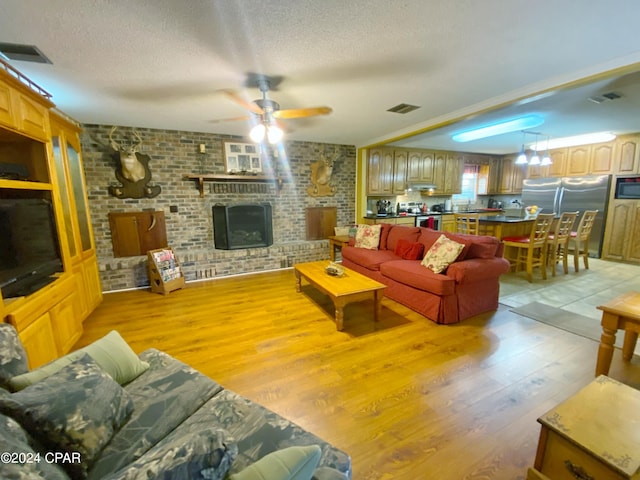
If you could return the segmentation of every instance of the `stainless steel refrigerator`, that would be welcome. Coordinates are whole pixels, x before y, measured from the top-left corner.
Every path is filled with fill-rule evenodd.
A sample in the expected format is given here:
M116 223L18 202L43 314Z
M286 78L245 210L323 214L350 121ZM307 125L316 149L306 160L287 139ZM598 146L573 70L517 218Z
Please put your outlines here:
M564 212L578 211L579 215L574 230L577 228L579 220L585 210L599 210L593 226L589 246L589 256L600 258L611 180L611 175L598 175L596 176L549 178L525 179L523 183L522 200L523 206L537 205L541 208L543 213L554 213L558 215Z

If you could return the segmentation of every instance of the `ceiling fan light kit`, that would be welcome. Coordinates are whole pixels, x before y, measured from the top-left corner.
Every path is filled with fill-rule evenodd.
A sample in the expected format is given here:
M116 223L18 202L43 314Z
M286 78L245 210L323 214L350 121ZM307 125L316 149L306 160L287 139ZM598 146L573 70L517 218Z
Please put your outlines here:
M284 133L283 129L276 123L276 119L291 119L309 117L328 114L332 112L332 108L324 106L295 109L280 109L280 105L266 96L272 85L276 86L282 81L282 77L270 77L265 75L249 73L244 86L258 88L262 93L262 98L250 102L246 101L235 91L229 89L221 90L229 99L251 112L258 123L250 129L249 136L254 143L262 143L265 139L271 144L279 143L283 139ZM221 121L230 121L247 119L245 117L225 119Z

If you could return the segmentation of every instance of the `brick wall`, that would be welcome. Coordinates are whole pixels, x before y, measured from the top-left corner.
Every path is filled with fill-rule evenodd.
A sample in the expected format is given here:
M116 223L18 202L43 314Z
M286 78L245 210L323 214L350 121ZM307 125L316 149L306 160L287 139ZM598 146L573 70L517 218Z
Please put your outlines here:
M143 141L139 152L150 156L151 182L162 187L161 195L150 199L119 199L108 194L108 186L117 184L113 154L108 137L111 125L85 125L81 138L89 202L103 291L148 286L145 256L114 258L108 216L109 212L143 211L148 209L163 210L165 215L168 243L175 251L183 267L187 280L237 274L288 267L298 262L328 258L328 241L306 241L305 207L337 206L337 225L347 225L355 219L355 195L356 155L354 146L339 145L340 159L334 164L333 179L338 188L335 196L313 197L306 193L310 185L311 163L319 159L322 152L333 153L335 145L306 142L285 142L274 160L274 168L288 179L279 192L274 183L261 184L249 193L233 193L234 188L214 187L214 183L205 183L205 197L201 198L194 181L182 178L187 174L210 173L224 174L223 140L242 142L241 138L203 133L136 128ZM273 208L273 245L265 248L230 250L215 250L213 241L212 206L217 203L239 203L270 202ZM123 142L132 137L133 128L120 127L113 137ZM198 154L199 144L206 144L206 155ZM177 206L177 213L170 212L170 206Z

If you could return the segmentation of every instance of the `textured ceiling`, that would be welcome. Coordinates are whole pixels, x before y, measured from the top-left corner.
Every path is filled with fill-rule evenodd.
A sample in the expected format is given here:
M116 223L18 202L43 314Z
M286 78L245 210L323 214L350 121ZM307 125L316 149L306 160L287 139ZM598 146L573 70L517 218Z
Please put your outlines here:
M536 2L517 0L396 0L185 0L3 0L0 4L0 42L34 44L54 63L50 65L13 61L9 62L51 93L58 107L81 122L245 135L248 129L247 122L211 122L215 120L241 116L247 112L220 92L221 88L238 90L248 101L261 97L257 89L242 88L248 72L284 77L277 89L268 95L285 109L327 105L334 109L328 116L286 121L287 139L365 145L523 97L565 83L640 61L640 37L637 32L640 4L637 0L586 1L582 0L543 0ZM385 111L399 103L418 104L421 108L403 116ZM558 96L546 105L550 121L555 107L570 109ZM551 136L552 122L538 129ZM487 150L510 147L493 143Z

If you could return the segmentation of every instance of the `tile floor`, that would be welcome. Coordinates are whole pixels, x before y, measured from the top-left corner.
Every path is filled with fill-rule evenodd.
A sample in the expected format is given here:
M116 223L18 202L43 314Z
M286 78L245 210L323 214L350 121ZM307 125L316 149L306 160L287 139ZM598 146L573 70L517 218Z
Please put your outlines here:
M570 257L569 273L565 275L562 271L562 267L558 264L555 278L551 276L550 269L547 270L547 280L543 280L538 269L534 270L534 280L531 284L527 281L525 272L509 273L501 276L500 303L512 307L520 306L535 301L573 312L599 320L602 314L596 307L628 291L640 291L640 266L589 258L589 270L585 270L581 261L580 270L576 273L573 267L573 257Z

